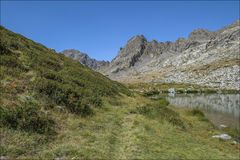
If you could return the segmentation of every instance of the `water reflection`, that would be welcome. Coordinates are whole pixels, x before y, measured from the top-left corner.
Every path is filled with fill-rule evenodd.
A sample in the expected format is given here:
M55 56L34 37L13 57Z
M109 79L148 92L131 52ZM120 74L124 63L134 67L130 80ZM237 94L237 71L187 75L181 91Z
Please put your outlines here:
M203 111L209 120L211 120L215 125L219 126L220 124L224 124L231 127L238 128L239 128L240 106L240 94L189 94L185 95L181 94L176 94L175 96L169 95L171 96L167 96L167 98L170 103L171 104L175 106L196 108L197 107Z

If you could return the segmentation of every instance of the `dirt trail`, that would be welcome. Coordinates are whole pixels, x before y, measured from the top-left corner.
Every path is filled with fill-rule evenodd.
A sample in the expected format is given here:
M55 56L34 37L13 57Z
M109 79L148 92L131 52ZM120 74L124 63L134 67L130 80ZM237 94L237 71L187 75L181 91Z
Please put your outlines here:
M116 151L114 155L114 159L131 159L139 149L137 148L136 141L137 140L135 132L136 132L136 129L134 127L134 121L136 117L136 115L132 114L130 115L126 115L123 119L121 127L121 130L117 137L119 142L116 146Z

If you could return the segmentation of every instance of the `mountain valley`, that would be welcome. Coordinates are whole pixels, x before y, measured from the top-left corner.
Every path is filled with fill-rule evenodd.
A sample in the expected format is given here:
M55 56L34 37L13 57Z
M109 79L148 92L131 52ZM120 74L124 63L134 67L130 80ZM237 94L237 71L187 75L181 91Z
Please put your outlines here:
M239 21L217 32L210 32L203 30L198 30L191 33L189 39L180 39L175 42L160 42L154 41L148 42L144 36L136 36L129 40L126 46L122 48L116 58L110 62L93 60L88 55L72 49L59 53L43 45L11 31L1 26L0 31L1 36L0 43L0 131L1 135L0 148L0 159L53 159L57 160L78 159L209 159L239 159L240 143L239 128L224 125L218 121L223 128L213 124L208 117L209 113L199 109L199 105L208 109L210 104L214 106L211 115L216 119L230 118L229 124L239 118L238 111L239 107L238 94L225 95L213 92L218 95L209 96L212 91L208 88L232 89L239 92ZM184 93L184 99L182 89L191 87L190 93L200 90L196 97L191 94ZM189 108L180 105L190 105L197 105L196 108ZM202 88L209 92L200 94ZM227 111L227 116L220 117ZM160 88L162 92L158 91L154 87ZM175 89L178 97L175 97Z

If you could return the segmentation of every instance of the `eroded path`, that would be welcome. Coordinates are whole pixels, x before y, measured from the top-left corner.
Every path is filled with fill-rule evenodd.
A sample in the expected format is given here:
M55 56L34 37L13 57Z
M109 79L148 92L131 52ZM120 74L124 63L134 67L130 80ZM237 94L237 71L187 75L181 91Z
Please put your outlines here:
M46 149L38 153L40 158L49 158L64 157L68 159L152 159L202 159L239 159L239 146L233 146L228 142L222 142L216 139L212 139L211 135L218 132L206 121L199 121L198 117L190 116L186 111L179 111L184 120L192 125L187 130L183 130L165 121L160 121L158 117L150 118L133 111L140 105L137 101L128 104L126 103L114 106L107 106L104 108L98 110L94 116L86 118L82 118L72 115L65 116L64 114L58 118L62 123L62 129L58 136L57 140L47 146Z

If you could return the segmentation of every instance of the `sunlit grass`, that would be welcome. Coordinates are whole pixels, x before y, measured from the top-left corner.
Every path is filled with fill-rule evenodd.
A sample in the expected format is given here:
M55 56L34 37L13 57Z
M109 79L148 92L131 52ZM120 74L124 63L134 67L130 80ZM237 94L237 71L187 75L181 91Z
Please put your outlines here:
M119 101L116 106L111 105L105 99L103 108L95 110L94 116L84 118L72 114L61 112L55 112L54 116L59 125L57 137L53 140L47 140L39 146L36 146L35 142L40 137L34 134L28 137L22 133L14 134L4 134L4 148L5 152L10 150L9 156L23 158L31 158L36 157L45 159L49 159L59 157L82 159L144 159L180 159L178 158L187 159L239 159L239 145L231 145L229 141L226 142L211 138L212 135L220 133L212 124L207 121L202 121L197 115L189 114L193 111L181 109L170 106L171 110L170 114L175 111L179 114L179 118L184 122L187 127L183 130L166 119L162 120L159 114L153 118L146 115L133 112L133 110L137 110L139 106L157 103L137 95L133 97L119 96ZM11 141L10 136L15 137L20 140L26 139L20 143ZM8 129L7 133L13 132Z

